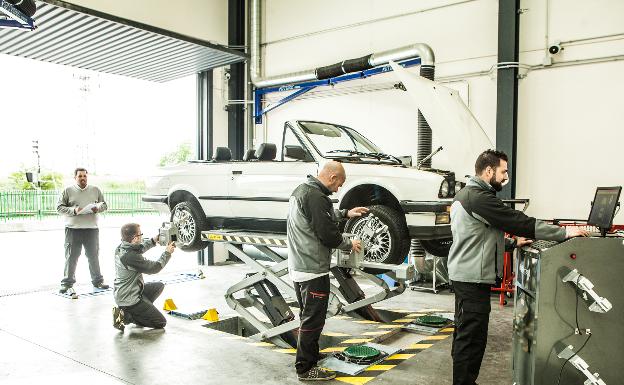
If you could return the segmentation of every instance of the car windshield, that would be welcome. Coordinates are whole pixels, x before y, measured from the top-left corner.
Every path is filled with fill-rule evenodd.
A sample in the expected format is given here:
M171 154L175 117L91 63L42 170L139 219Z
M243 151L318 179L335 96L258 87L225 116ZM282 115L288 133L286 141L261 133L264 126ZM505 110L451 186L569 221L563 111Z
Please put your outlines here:
M333 157L343 152L346 153L352 152L365 153L382 153L381 149L360 134L354 130L343 126L339 126L327 123L299 121L299 124L302 130L308 137L323 157Z

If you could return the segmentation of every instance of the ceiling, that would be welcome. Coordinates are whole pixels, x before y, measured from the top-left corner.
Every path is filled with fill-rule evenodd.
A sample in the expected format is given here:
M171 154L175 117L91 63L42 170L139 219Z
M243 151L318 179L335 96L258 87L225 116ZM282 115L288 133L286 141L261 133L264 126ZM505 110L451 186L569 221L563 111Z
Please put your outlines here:
M0 53L129 77L158 82L164 82L188 76L205 70L243 61L248 57L245 53L212 43L78 6L63 1L49 0L45 2L37 1L37 11L33 18L37 27L34 31L18 29L0 29Z

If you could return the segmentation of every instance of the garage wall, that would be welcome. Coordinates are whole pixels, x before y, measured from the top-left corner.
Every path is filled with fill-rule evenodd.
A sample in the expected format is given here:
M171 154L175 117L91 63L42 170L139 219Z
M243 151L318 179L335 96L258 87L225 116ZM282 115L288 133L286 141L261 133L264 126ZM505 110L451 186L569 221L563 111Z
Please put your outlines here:
M526 76L520 82L518 152L518 197L531 198L530 214L540 217L587 217L595 185L624 185L624 173L618 168L616 155L624 142L624 105L619 94L624 84L624 2L617 0L599 0L589 3L579 0L524 0L520 6L526 10L521 17L521 74ZM383 50L420 42L429 44L436 54L436 78L457 89L491 138L495 140L496 112L496 76L490 71L497 61L498 0L440 1L360 0L331 1L271 0L263 2L262 56L265 76L277 75L321 66ZM269 113L263 124L255 128L256 142L269 141L278 143L284 121L293 118L326 120L354 127L389 152L399 155L416 154L417 108L402 91L390 89L396 80L391 73L370 79L346 83L327 90L314 91ZM564 51L552 57L553 65L542 68L548 31L548 41L562 40ZM434 159L434 166L444 167L445 156L443 152ZM616 220L624 223L624 213L620 213ZM273 94L269 97L274 100L284 95Z
M227 0L177 0L173 2L168 0L71 0L67 2L110 14L175 32L192 37L221 44L227 44Z

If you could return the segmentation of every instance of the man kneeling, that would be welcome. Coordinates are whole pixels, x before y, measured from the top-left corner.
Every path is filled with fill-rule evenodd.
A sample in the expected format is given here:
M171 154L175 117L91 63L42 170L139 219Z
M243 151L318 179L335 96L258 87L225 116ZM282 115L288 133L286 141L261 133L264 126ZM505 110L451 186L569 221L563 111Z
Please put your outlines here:
M123 332L125 324L133 323L138 326L154 328L163 328L166 324L166 319L153 303L163 291L165 285L160 282L144 283L142 273L155 274L161 271L168 262L175 249L174 242L169 243L159 259L155 261L143 258L143 254L157 244L158 237L143 239L140 224L130 223L122 226L121 231L122 242L115 250L115 266L116 276L114 282L114 296L117 307L113 307L113 326Z

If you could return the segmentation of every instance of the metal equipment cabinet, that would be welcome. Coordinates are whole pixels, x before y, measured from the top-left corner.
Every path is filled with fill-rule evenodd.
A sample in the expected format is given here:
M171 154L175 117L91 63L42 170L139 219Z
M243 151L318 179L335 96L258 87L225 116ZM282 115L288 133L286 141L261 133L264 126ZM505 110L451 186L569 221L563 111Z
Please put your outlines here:
M622 293L622 275L624 271L624 237L604 238L577 238L561 243L537 241L532 247L526 247L518 253L516 268L516 290L513 326L513 385L555 385L559 382L566 385L622 384L622 365L624 361L624 297ZM582 334L575 334L577 322ZM580 353L576 354L586 341L592 335ZM585 334L585 329L590 329L590 334Z

